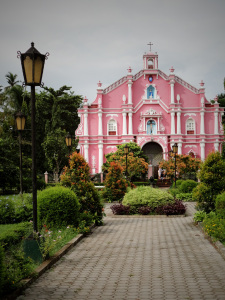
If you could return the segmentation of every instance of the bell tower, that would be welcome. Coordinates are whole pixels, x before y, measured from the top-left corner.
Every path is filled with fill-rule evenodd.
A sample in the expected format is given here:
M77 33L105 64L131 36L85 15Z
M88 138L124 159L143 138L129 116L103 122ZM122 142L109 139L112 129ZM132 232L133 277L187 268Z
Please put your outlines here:
M150 42L148 45L150 46L150 51L149 53L145 53L143 56L144 70L157 70L158 68L158 54L151 51L151 46L154 45Z

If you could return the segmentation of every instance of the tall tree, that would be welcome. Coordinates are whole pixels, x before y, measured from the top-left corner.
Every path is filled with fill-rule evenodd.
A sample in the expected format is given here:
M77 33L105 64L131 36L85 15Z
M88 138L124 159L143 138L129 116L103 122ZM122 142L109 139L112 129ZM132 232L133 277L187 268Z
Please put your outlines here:
M5 88L8 89L14 86L15 85L16 85L21 81L16 80L17 76L17 74L14 74L10 72L8 72L5 77L6 77L7 83L10 85Z

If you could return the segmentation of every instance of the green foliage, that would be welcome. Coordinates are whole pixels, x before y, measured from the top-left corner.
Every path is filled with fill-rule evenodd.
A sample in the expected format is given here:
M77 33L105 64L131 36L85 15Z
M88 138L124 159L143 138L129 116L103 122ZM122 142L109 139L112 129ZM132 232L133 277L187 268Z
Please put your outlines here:
M184 201L193 201L192 194L193 193L177 193L176 195L176 199Z
M194 222L202 222L207 216L206 212L204 211L197 211L194 215L193 220L194 218Z
M128 184L126 180L124 179L123 174L123 169L119 164L115 162L111 162L109 167L108 170L105 181L105 188L103 192L103 197L109 201L120 201L126 193Z
M218 216L214 214L210 215L212 216L208 215L203 221L203 225L204 231L216 241L217 239L225 245L225 219L222 219Z
M70 187L76 194L78 198L81 205L80 210L81 214L85 211L90 212L95 220L96 225L102 225L103 210L102 212L103 207L100 200L99 194L94 185L90 180L90 171L89 166L85 160L83 156L78 153L74 152L70 157L69 162L69 166L64 168L64 172L61 176L61 183L63 186Z
M123 167L123 172L127 171L128 176L133 182L136 178L140 178L140 176L146 174L148 169L148 162L147 164L148 159L146 155L144 155L142 150L141 150L140 146L133 142L132 142L116 146L118 150L114 153L112 152L106 155L106 161L103 165L103 171L107 172L111 162L115 162L119 164ZM129 146L129 152L127 155L127 159L124 150L125 146Z
M4 197L0 198L0 224L14 223L15 221L15 206L14 202L10 199L8 199Z
M193 189L192 196L193 200L197 202L197 206L196 204L197 209L207 211L205 212L209 212L214 209L214 204L213 197L211 192L211 188L204 183L201 182L197 187Z
M30 221L32 218L33 205L32 204L32 198L31 194L24 194L22 195L18 194L20 195L4 196L0 196L0 224L25 222L26 221Z
M225 163L222 158L219 152L213 152L208 155L205 161L201 166L199 174L199 178L201 182L193 191L193 199L198 202L197 204L198 208L202 209L208 212L215 209L215 202L216 196L225 190Z
M5 249L7 249L11 246L16 244L21 241L22 237L26 236L28 232L32 232L32 223L30 222L24 222L22 223L16 224L12 224L0 225L0 244L4 246Z
M134 207L149 206L153 209L160 206L168 204L171 204L175 202L173 196L167 192L162 190L149 187L141 186L129 191L124 197L122 203L124 205Z
M193 190L198 184L196 181L192 180L186 180L182 182L181 183L179 187L180 192L183 193L191 193Z
M179 188L180 186L184 181L183 179L179 179L177 180L176 181L176 188ZM172 187L173 188L175 188L175 182L173 182Z
M217 215L221 218L225 219L225 192L224 192L220 194L216 197L216 202L215 206Z
M75 193L71 189L60 186L49 188L42 191L38 194L38 214L41 224L45 224L50 226L73 225L77 225L79 220L79 211L80 205L77 197Z
M0 244L0 295L2 295L2 289L4 284L5 278L5 273L4 258L4 250L2 246Z

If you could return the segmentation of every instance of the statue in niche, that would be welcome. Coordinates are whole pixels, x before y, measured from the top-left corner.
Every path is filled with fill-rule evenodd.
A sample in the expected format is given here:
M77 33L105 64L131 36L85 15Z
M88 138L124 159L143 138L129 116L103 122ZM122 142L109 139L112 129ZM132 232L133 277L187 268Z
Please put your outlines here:
M153 120L149 120L147 123L147 134L152 134L150 135L155 134L156 134L156 122Z

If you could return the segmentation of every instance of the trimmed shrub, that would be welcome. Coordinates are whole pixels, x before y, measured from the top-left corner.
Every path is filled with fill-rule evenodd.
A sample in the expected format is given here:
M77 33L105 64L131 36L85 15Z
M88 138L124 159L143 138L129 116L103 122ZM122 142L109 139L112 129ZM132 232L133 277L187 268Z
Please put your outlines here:
M172 195L165 191L159 189L155 189L151 187L141 186L129 191L124 197L122 203L124 205L138 208L144 206L148 206L154 209L159 206L174 203L174 199Z
M150 214L151 210L151 208L147 206L142 206L144 207L139 207L138 209L138 213L142 215L146 215Z
M41 224L45 224L51 226L63 226L72 225L77 226L79 221L79 213L80 205L77 197L75 193L71 189L59 186L55 187L49 188L42 191L38 194L38 214Z
M223 194L218 195L216 199L216 203L215 208L216 206L216 212L218 216L224 219L225 219L225 192L221 193Z
M198 184L196 181L192 180L188 179L190 180L186 180L181 183L179 187L180 192L183 193L191 193L193 190Z
M177 180L176 181L176 188L179 188L180 186L185 180L179 179ZM175 182L173 182L172 187L173 188L175 188Z
M118 215L129 215L130 211L130 207L128 206L126 206L120 203L121 204L115 204L110 207L113 213L113 214Z
M186 206L181 202L183 201L176 200L176 202L175 203L171 203L157 207L155 210L155 211L157 214L170 215L180 215L184 214L186 210Z

